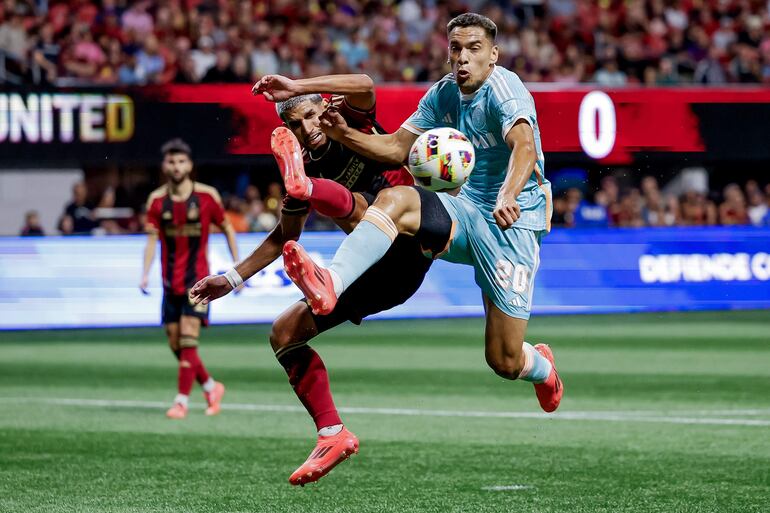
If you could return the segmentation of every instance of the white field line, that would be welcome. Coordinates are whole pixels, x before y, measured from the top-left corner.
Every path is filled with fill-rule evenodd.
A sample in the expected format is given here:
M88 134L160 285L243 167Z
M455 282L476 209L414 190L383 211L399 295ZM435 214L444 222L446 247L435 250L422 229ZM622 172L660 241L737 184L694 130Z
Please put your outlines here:
M533 489L535 486L527 485L515 484L513 485L504 485L484 486L480 489L487 491L515 491Z
M770 427L770 420L703 417L684 412L655 411L619 411L615 412L589 411L570 411L551 414L532 412L509 412L450 410L435 410L395 408L340 407L339 413L355 414L412 416L435 417L525 419L601 421L612 422L638 422L680 424L750 426ZM30 403L60 406L163 409L169 407L167 402L124 400L88 399L66 398L42 398L0 397L0 402L11 403ZM305 412L304 407L291 405L251 404L227 403L222 405L223 409L234 411L259 412L277 412L290 413ZM741 415L744 411L751 415L766 413L770 414L770 410L698 410L705 415Z

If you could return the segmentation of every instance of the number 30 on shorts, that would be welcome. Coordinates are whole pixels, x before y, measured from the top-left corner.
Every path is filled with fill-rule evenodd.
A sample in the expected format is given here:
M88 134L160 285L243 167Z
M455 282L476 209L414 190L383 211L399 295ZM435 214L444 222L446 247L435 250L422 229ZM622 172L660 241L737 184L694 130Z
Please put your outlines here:
M509 260L501 259L496 262L496 282L504 289L511 289L518 294L522 294L526 293L529 287L531 274L531 270L527 267L523 265L514 265Z

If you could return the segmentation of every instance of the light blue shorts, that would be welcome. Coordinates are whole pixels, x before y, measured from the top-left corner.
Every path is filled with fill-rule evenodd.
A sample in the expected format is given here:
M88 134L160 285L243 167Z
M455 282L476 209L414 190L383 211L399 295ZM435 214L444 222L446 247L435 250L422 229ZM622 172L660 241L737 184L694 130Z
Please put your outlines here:
M453 237L447 252L441 255L441 259L456 263L472 265L475 271L475 280L485 294L498 308L511 317L529 319L531 310L535 275L539 265L539 255L542 232L512 227L506 230L500 229L494 221L486 219L478 207L465 197L461 196L454 197L448 194L437 194L454 223Z

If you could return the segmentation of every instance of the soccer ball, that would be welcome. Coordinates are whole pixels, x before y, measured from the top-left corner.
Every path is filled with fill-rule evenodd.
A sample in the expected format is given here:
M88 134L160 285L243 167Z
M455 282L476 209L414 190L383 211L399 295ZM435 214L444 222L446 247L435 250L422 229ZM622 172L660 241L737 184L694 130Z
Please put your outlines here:
M460 132L452 128L444 127L429 130L418 137L410 149L408 162L410 171L419 185L431 191L438 191L457 188L462 185L467 179L474 167L475 161L475 152L472 143Z

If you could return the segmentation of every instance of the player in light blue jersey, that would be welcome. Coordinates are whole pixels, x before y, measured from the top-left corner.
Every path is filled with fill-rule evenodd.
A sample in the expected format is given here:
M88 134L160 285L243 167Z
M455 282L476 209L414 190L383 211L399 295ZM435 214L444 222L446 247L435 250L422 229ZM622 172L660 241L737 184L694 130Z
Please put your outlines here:
M337 299L361 274L383 256L399 233L415 236L432 257L474 266L476 283L482 288L486 316L485 351L487 363L500 377L518 379L533 382L540 405L548 413L557 409L564 389L553 362L553 355L548 344L529 345L524 338L531 310L534 279L538 267L541 237L550 229L551 206L550 185L543 175L543 156L533 98L515 73L496 65L499 50L495 44L496 28L491 19L470 12L456 17L448 24L449 58L453 72L434 84L421 100L417 110L393 135L371 136L349 128L333 109L324 114L323 129L328 135L367 157L396 164L404 162L415 139L428 129L448 126L461 130L473 143L477 152L474 171L457 195L434 193L415 187L395 187L381 192L354 231L341 244L328 270L315 265L297 242L289 241L284 248L284 262L289 275L305 294L314 313L323 314L333 311Z

